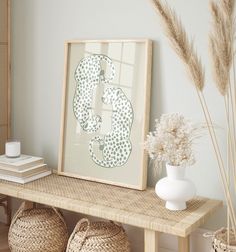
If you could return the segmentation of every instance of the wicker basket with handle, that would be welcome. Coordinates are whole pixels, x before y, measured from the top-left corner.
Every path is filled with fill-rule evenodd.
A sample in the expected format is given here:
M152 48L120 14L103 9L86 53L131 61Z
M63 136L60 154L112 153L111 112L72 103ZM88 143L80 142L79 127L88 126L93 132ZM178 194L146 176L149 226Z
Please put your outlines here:
M9 231L8 237L10 250L14 252L61 252L65 251L66 246L68 239L68 233L66 225L64 219L61 214L57 209L53 208L35 208L35 207L27 209L26 205L27 204L23 203L15 215L12 221Z
M235 234L232 229L229 232L227 228L222 228L213 233L207 233L203 235L206 237L211 237L212 239L212 247L215 252L236 252L236 241Z
M77 224L74 230L69 239L66 252L87 252L91 251L96 252L130 252L130 245L126 234L122 226L114 223L115 222L91 222L87 219L81 219Z

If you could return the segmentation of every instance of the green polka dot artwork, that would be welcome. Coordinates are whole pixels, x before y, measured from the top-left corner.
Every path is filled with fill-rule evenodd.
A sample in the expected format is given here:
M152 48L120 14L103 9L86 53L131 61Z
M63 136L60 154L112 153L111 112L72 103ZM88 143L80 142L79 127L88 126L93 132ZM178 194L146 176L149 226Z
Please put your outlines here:
M103 95L101 99L103 103L112 105L112 130L103 137L97 136L90 140L89 145L89 152L92 159L95 163L102 167L111 168L124 165L127 161L132 150L132 145L130 139L129 140L133 119L133 111L131 103L123 92L121 88L110 87L106 87ZM74 114L82 129L88 133L97 132L101 125L103 119L98 115L94 115L91 110L91 105L93 98L93 89L99 84L109 84L115 75L115 70L114 65L111 59L104 55L92 55L82 59L79 63L75 71L76 88L74 97L73 108ZM105 78L105 73L101 66L101 61L106 61L111 69L111 75L109 78ZM102 150L103 160L99 160L93 150L94 141L95 142L99 143L99 149ZM123 153L122 158L119 158L119 152Z
M107 56L103 55L92 55L82 59L79 63L75 71L76 88L74 97L73 106L74 115L79 122L83 130L89 133L95 132L100 128L101 124L101 117L97 115L93 115L91 108L92 106L93 91L99 83L108 83L114 78L115 72L114 66L111 60ZM111 68L111 75L109 78L105 78L103 70L101 68L101 61L106 61Z
M68 176L142 190L146 188L148 157L145 152L143 143L148 132L150 98L152 41L145 39L132 40L128 39L122 40L115 39L111 40L89 40L65 41L65 64L64 69L65 73L64 80L62 102L61 133L60 137L58 174Z
M106 134L103 138L99 136L95 136L89 143L89 151L92 158L95 163L103 167L111 168L124 165L127 161L129 157L132 150L132 145L130 140L130 136L133 120L133 109L131 103L127 98L121 88L109 87L105 89L102 100L106 104L112 104L112 131ZM98 142L99 146L103 146L103 160L99 160L93 152L93 148L94 142ZM126 103L125 110L122 107L122 103ZM118 157L121 155L121 158Z

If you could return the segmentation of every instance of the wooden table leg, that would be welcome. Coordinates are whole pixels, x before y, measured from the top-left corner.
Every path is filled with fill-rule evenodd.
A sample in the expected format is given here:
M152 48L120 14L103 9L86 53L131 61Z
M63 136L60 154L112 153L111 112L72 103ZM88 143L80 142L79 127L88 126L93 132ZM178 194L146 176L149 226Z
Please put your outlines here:
M27 209L31 209L35 207L36 205L36 203L29 201L24 201L24 209L26 210Z
M178 251L181 252L189 252L190 250L190 241L189 236L185 237L178 237Z
M144 244L145 248L144 251L147 252L158 252L158 232L146 229L144 231Z
M12 209L11 208L11 199L8 195L7 200L7 225L10 225L11 223L11 213Z

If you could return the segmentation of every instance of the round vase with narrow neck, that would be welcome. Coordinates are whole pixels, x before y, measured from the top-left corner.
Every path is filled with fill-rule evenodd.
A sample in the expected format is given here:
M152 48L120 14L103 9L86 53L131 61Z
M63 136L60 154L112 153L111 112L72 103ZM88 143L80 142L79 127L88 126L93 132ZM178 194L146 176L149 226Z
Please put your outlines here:
M174 166L167 164L166 163L167 176L157 182L155 189L156 194L162 199L166 201L166 208L170 210L182 210L186 209L186 201L190 200L191 199L195 196L196 190L194 185L192 182L185 178L185 166Z

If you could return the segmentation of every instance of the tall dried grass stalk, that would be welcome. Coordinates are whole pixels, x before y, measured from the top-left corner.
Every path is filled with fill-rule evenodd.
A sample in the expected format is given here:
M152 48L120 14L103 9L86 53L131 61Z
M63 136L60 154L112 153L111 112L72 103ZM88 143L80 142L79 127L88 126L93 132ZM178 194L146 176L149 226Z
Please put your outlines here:
M233 53L233 64L232 69L233 67L232 80L232 90L231 94L232 98L231 99L233 110L232 114L233 113L232 117L234 118L234 124L235 122L234 128L235 138L236 136L236 83L235 66L235 62L234 57L235 53ZM236 166L234 166L233 173L233 179L235 190L235 195L236 193ZM235 154L234 156L236 161L236 138L235 140ZM236 195L235 196L236 198Z
M233 205L232 196L229 189L228 185L227 174L224 163L221 153L213 124L209 110L204 96L202 92L197 92L199 99L208 127L208 130L210 135L218 165L219 168L221 181L223 185L223 189L226 201L228 207L229 215L230 223L231 221L236 237L236 217Z
M188 39L187 34L180 20L175 13L166 3L164 6L161 0L152 0L155 8L161 18L167 38L168 38L173 48L177 54L184 63L195 87L206 122L215 153L220 173L220 177L222 182L229 213L229 218L235 231L236 231L236 216L234 210L233 203L228 185L227 174L217 138L211 117L203 92L204 82L204 71L201 62L194 49L193 42ZM217 86L221 94L225 95L228 88L229 74L232 61L231 55L233 50L232 49L231 42L228 42L228 38L232 39L232 35L225 31L222 22L223 19L224 25L228 22L226 18L223 18L217 6L213 4L212 7L212 11L214 18L214 22L216 27L214 32L211 35L211 49L215 56L213 60L214 66L214 74ZM233 0L220 0L222 1L221 5L224 13L233 16L232 12ZM221 49L223 45L225 49Z
M232 97L229 93L231 93L231 86L229 83L229 91L225 97L224 95L224 101L226 118L227 126L227 132L228 136L227 143L227 156L229 156L230 165L226 165L227 169L231 169L231 167L235 167L236 165L235 154L234 156L235 150L235 131L234 133L235 126L234 119L232 119L234 115L233 111Z
M225 111L227 120L228 142L227 140L228 148L227 146L228 152L229 164L227 168L228 170L228 187L232 198L235 198L236 188L236 180L235 176L236 172L236 125L235 121L236 111L235 86L236 88L235 80L234 57L234 10L235 0L220 0L218 4L213 1L210 4L213 22L212 31L210 37L210 46L211 56L213 63L213 74L216 85L221 94L224 98L225 104ZM232 223L230 217L228 216L227 221L227 226L230 227ZM230 75L232 67L233 63L233 81L231 81ZM229 215L230 215L229 205L228 207L227 215ZM233 190L230 189L233 182ZM231 182L231 175L233 175L233 179ZM235 227L233 224L234 231L236 232Z
M231 93L235 92L235 88L233 88L234 85L230 80L229 85L229 89L227 94L224 98L226 105L227 103L227 108L225 111L227 119L227 129L229 133L229 139L228 143L230 151L229 155L231 163L231 165L227 168L229 169L229 173L232 173L234 180L230 183L234 183L234 187L235 187L234 193L236 193L236 185L235 181L236 177L235 178L236 164L236 138L235 133L236 135L235 126L235 117L236 119L235 110L235 102L234 97Z

